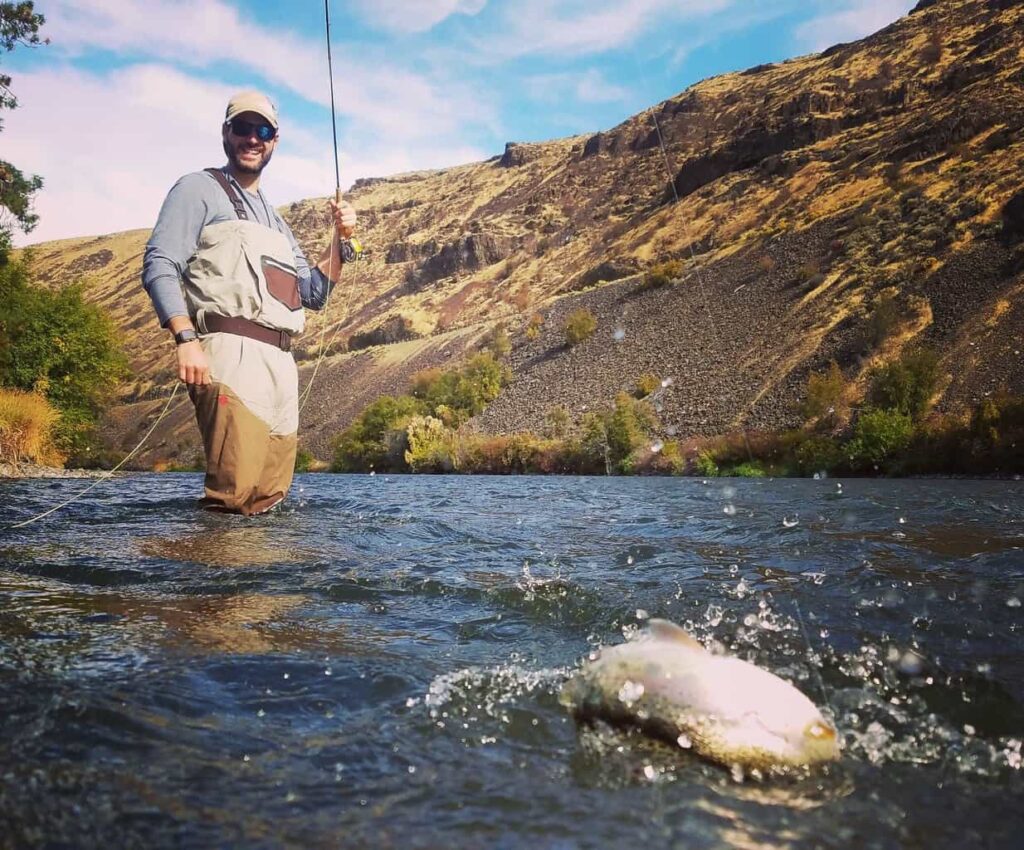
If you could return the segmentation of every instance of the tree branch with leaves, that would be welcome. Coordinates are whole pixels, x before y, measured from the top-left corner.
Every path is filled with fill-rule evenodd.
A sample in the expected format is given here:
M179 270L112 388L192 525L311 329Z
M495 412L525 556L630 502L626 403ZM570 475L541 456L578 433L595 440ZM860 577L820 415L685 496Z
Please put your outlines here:
M42 187L42 180L38 175L27 176L11 163L0 160L0 263L6 262L6 257L12 243L11 237L15 227L25 233L31 231L39 217L32 212L32 195ZM45 21L43 15L36 13L32 0L22 0L22 2L0 2L0 52L8 53L18 46L33 48L48 43L48 39L40 39L39 30ZM17 100L11 88L11 76L0 72L0 109L12 109L17 107ZM3 126L0 120L0 131Z

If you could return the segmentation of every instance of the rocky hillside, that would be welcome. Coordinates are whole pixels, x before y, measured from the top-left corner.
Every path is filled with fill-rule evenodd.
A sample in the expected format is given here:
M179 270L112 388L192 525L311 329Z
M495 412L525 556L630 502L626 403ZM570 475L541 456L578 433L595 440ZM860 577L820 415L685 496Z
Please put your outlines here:
M303 385L316 373L303 415L303 438L316 455L328 458L330 437L379 394L403 391L415 370L456 361L496 322L505 322L512 338L515 380L473 425L489 432L541 427L550 407L563 404L576 418L652 372L665 380L659 403L666 432L679 435L718 433L736 426L773 429L791 425L807 376L835 359L852 380L913 342L926 342L941 353L947 376L939 406L956 410L1001 387L1024 394L1024 183L1024 0L922 0L911 14L868 38L814 55L708 79L610 130L533 145L510 143L499 157L455 168L358 181L349 197L360 211L367 259L349 270L324 314L312 316L300 350ZM123 329L137 375L108 421L110 440L117 448L132 448L172 388L172 353L137 282L145 231L37 245L38 272L54 283L84 277L90 297L110 310ZM169 414L140 462L192 458L199 441L186 403ZM319 251L327 236L324 200L295 202L283 211L309 254ZM584 306L599 319L595 336L571 351L564 347L564 318ZM644 271L669 259L683 262L678 280L659 288L643 287Z

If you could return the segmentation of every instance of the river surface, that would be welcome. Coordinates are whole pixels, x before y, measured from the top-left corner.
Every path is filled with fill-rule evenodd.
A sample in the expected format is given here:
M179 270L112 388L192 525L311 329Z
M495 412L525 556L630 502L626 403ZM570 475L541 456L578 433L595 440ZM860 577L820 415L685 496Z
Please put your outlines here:
M1008 481L886 481L300 475L285 509L257 520L207 514L194 509L198 475L146 474L106 481L81 500L34 524L0 534L0 847L27 847L718 848L1021 847L1024 819L1021 740L1024 736L1024 483ZM835 718L845 749L838 764L810 772L758 781L626 731L577 727L558 701L559 687L594 647L620 642L649 616L673 618L707 645L717 644L794 683ZM82 489L81 479L0 483L0 525L25 520Z

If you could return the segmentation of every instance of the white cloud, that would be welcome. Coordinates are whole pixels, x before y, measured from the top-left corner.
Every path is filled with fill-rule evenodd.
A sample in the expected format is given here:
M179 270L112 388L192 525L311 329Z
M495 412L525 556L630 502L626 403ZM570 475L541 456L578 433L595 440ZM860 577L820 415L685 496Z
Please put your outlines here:
M166 61L183 67L204 68L223 62L234 63L258 80L322 106L330 106L326 44L279 28L264 28L245 20L236 8L220 0L52 0L47 9L46 34L52 39L53 48L75 55L96 49ZM447 80L435 80L405 70L393 59L361 53L355 45L342 43L333 50L338 115L372 125L380 132L432 137L455 130L462 122L484 120L490 112L468 86Z
M482 55L498 61L529 54L548 54L560 56L574 56L605 51L631 43L643 33L654 27L728 10L738 0L522 0L505 8L502 30L478 41L476 46Z
M45 70L17 70L15 84L21 107L5 116L4 156L28 174L40 174L46 182L35 203L41 222L30 235L17 237L20 243L150 226L169 187L179 175L223 161L218 129L228 97L240 87L260 86L281 102L282 142L262 183L275 203L331 194L334 184L325 44L285 30L262 28L221 0L49 0L45 30L55 62ZM358 176L377 176L414 168L447 166L487 155L464 142L467 131L495 122L495 110L468 85L447 79L442 72L428 76L403 69L398 57L360 55L361 46L336 45L334 61L344 186ZM117 69L98 73L58 63L63 56L89 61L100 51L121 61ZM292 116L304 116L302 126Z
M916 4L916 0L846 0L838 5L830 0L827 6L829 11L814 18L799 26L796 31L796 38L816 53L836 43L856 40L883 28L910 11Z
M472 16L477 15L487 5L487 0L357 0L354 4L357 13L372 26L378 29L399 33L415 33L427 31L448 18L458 14Z
M569 72L533 75L522 80L522 86L532 99L543 102L569 105L573 102L586 104L603 103L626 102L631 99L632 93L624 87L609 82L601 71L592 68L581 72Z
M18 73L17 86L21 106L6 116L3 155L27 173L43 175L45 185L35 198L41 222L31 234L17 238L18 244L75 236L99 234L152 226L167 190L180 175L223 162L219 128L225 104L235 86L200 80L165 65L135 65L102 76L68 68ZM482 152L443 135L421 145L400 133L380 139L375 125L353 125L342 144L342 178L345 186L358 176L377 176L415 168L443 166L485 158ZM330 148L329 120L316 127L283 127L281 142L261 184L275 204L333 193L334 169Z

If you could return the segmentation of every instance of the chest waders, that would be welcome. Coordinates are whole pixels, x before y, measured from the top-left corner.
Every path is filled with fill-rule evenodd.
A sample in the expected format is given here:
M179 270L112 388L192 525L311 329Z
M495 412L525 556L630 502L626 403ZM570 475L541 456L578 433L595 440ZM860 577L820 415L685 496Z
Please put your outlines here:
M302 330L304 322L292 247L286 235L249 219L241 198L219 169L206 169L228 195L239 218L207 225L200 233L197 248L182 277L187 307L210 365L212 384L189 387L204 445L206 462L205 491L200 506L248 515L267 511L285 497L292 481L297 443L298 411L298 372L290 351L292 337Z

